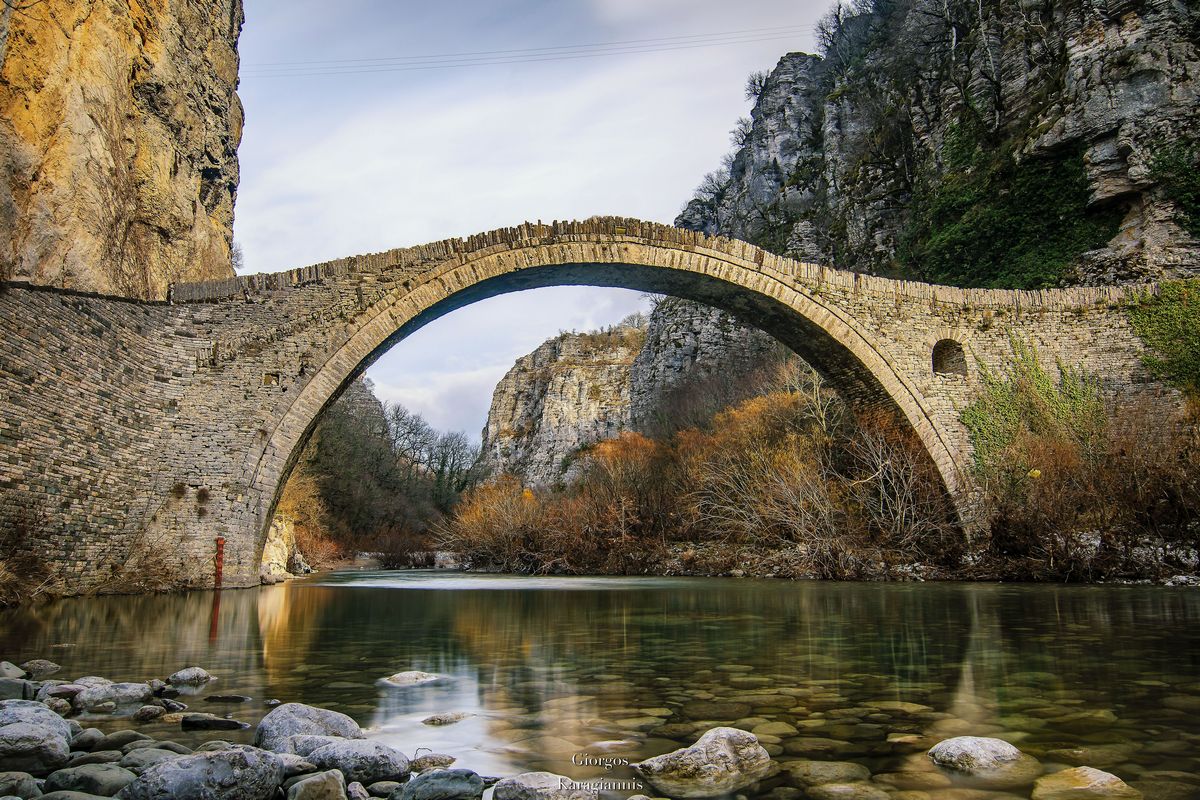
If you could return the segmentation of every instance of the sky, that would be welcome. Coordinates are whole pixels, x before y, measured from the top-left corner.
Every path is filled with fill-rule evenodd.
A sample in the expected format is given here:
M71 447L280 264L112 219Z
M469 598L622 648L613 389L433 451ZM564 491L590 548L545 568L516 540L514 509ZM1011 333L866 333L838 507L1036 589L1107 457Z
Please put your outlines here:
M580 219L603 213L671 223L704 174L718 166L736 119L750 112L742 90L749 72L771 69L785 52L814 49L811 27L828 6L826 0L471 0L434 3L409 0L245 0L240 95L246 110L234 234L245 255L244 273L284 270L335 258L468 235L529 220ZM404 403L442 430L462 430L477 440L496 383L518 358L561 330L585 330L610 324L647 304L636 292L608 288L553 287L497 297L457 310L405 338L367 371L381 400Z

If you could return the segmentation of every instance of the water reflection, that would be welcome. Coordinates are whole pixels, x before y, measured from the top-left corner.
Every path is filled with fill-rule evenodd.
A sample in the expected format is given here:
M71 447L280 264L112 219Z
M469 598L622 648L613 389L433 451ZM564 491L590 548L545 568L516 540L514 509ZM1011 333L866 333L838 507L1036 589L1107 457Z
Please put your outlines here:
M962 733L1003 735L1046 761L1070 763L1069 750L1089 747L1114 763L1089 763L1133 779L1148 769L1200 773L1199 683L1200 595L1192 591L1139 587L783 583L710 579L535 579L422 573L348 573L241 592L80 599L0 614L0 656L16 661L45 656L64 665L63 675L99 674L116 680L144 680L195 663L221 676L208 692L248 694L256 700L246 707L217 706L193 697L193 707L256 722L268 697L306 702L343 711L409 754L418 746L456 755L464 765L492 775L540 767L583 778L605 771L571 764L574 753L620 753L634 759L676 748L706 725L741 719L747 727L780 721L782 734L762 736L780 758L849 758L881 771L916 768L908 755L940 737ZM446 677L433 685L382 689L378 679L402 670L424 670ZM428 715L451 712L473 715L451 726L422 725ZM157 732L183 742L210 738L163 724Z

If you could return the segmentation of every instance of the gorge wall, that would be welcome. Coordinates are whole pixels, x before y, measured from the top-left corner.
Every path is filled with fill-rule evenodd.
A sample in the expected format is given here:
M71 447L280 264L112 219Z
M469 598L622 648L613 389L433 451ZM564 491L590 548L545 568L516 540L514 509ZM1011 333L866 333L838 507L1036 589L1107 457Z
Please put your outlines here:
M171 282L231 277L232 230L243 114L236 92L239 61L237 43L243 21L242 0L156 0L131 4L91 0L47 0L37 3L6 3L0 11L0 279L21 280L60 288L163 300Z
M867 13L833 12L818 29L824 56L790 53L769 74L753 76L746 90L757 98L750 117L734 130L736 149L723 168L709 175L676 224L751 241L774 251L841 268L955 285L1040 287L1075 283L1102 285L1200 273L1199 217L1185 187L1196 168L1200 125L1200 6L1174 0L1071 0L1065 3L946 0L873 0Z

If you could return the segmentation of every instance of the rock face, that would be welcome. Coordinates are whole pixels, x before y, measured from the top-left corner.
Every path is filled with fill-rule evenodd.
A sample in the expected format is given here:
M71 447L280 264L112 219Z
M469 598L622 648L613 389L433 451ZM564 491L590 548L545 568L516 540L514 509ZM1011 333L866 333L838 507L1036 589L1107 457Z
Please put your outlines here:
M630 425L630 372L644 340L644 321L630 320L607 331L579 334L565 333L547 341L527 356L521 357L495 388L483 437L480 461L492 476L510 472L528 485L552 485L569 478L572 457L588 445L615 436Z
M520 359L496 387L483 436L482 459L490 475L513 474L530 486L551 486L577 477L580 463L576 457L590 445L630 430L658 436L680 423L700 423L705 411L719 410L719 399L733 399L745 376L781 353L781 346L767 335L742 325L721 310L674 298L663 298L644 320L635 318L604 332L561 334Z
M805 260L861 271L927 277L918 258L922 219L943 180L968 174L975 145L1015 163L1057 165L1081 172L1087 213L1111 216L1114 226L1092 251L1072 253L1061 281L1088 283L1127 282L1200 272L1200 243L1180 225L1180 207L1155 163L1175 144L1195 153L1197 141L1200 49L1194 35L1200 8L1167 0L1135 0L1115 6L1092 2L1073 4L903 0L878 13L846 14L832 29L825 58L791 52L759 83L749 128L728 169L713 174L675 222L683 227L735 236ZM958 278L971 283L970 270Z
M100 0L44 0L29 14L6 3L0 11L0 277L73 289L146 298L164 298L170 281L230 277L234 199L239 177L236 153L244 115L236 93L238 66L237 42L243 20L242 0L161 0L151 3L111 3Z

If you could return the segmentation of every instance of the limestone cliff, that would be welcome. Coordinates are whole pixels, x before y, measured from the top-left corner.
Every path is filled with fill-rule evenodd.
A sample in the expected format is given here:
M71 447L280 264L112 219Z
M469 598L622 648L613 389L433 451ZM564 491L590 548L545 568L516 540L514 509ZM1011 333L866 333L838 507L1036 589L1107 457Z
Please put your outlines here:
M1073 0L1063 3L987 0L876 0L864 14L834 13L821 25L822 57L792 52L748 87L758 98L728 168L713 174L676 224L753 241L776 251L851 269L967 285L1046 285L1135 281L1200 272L1200 246L1193 234L1200 219L1188 219L1188 193L1174 190L1197 165L1200 124L1200 5L1173 0Z
M581 448L612 436L629 427L631 419L631 373L645 337L645 320L635 319L604 331L588 333L565 333L551 339L518 360L495 388L483 437L480 463L490 475L508 473L516 475L529 485L554 485L570 477L571 459Z
M770 336L742 326L722 311L675 298L662 298L648 317L601 332L560 334L519 360L496 387L483 437L481 460L489 474L511 473L530 486L550 486L571 481L578 463L575 457L586 446L632 429L655 437L687 425L703 424L714 411L745 396L749 374L772 360L781 348Z
M242 131L242 107L235 92L239 65L237 42L243 21L242 0L145 0L135 3L94 0L47 0L5 4L0 12L0 277L74 289L147 298L164 298L169 282L231 276L230 255L235 194L239 176L236 152Z

